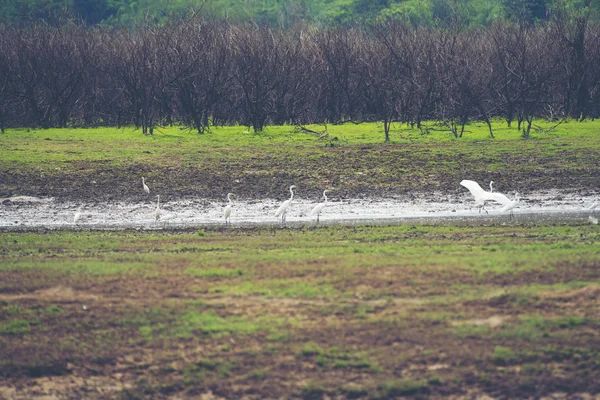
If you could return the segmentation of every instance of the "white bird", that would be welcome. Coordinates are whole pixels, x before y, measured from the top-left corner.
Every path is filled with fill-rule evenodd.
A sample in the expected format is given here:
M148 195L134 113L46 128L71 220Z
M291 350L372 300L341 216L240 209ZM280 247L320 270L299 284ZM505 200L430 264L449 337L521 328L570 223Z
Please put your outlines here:
M317 216L317 224L319 221L320 214L326 205L328 200L326 194L330 190L324 190L323 195L325 201L314 206L312 210L309 214L309 216Z
M145 184L145 179L146 178L142 177L143 189L145 192L145 193L149 195L150 193L149 187Z
M155 211L154 216L155 214L155 220L158 222L160 220L162 213L160 207L160 195L157 195L157 202Z
M519 202L520 200L518 192L515 192L515 195L513 200L506 204L504 206L500 211L504 213L505 212L510 211L510 213L511 217L515 217L513 211L515 207Z
M480 213L482 209L488 213L488 212L484 207L486 201L495 201L501 204L505 205L511 202L504 194L500 193L494 193L483 190L477 182L470 180L462 180L460 184L468 189L475 199ZM490 184L490 188L492 189L493 180Z
M282 203L280 207L277 210L274 215L277 217L281 216L281 222L284 223L286 218L287 211L291 204L294 196L293 188L294 190L297 186L293 185L289 188L291 194L290 198Z
M230 224L230 217L232 210L233 202L230 196L234 196L236 195L232 193L228 193L227 195L228 205L225 207L224 214L225 223L227 224L228 222L228 220Z
M76 211L73 217L73 222L77 224L81 216L81 212L83 205L80 205Z

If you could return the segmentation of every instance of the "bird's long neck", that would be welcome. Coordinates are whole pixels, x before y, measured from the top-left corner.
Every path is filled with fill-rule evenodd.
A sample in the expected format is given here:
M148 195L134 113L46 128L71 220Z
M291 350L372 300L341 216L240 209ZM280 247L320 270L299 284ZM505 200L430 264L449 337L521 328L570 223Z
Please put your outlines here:
M326 195L326 191L324 191L323 194L323 196L325 200L324 202L327 203L328 200Z
M234 204L233 203L231 197L230 199L231 194L228 194L227 198L230 205Z
M160 198L161 197L157 196L157 204L156 208L159 209L159 204Z
M293 188L290 187L290 189L291 195L289 200L291 201L293 199L294 195Z
M145 180L143 176L142 179L143 184L145 184Z
M489 185L490 189L490 192L493 192L493 186L494 182L492 180Z

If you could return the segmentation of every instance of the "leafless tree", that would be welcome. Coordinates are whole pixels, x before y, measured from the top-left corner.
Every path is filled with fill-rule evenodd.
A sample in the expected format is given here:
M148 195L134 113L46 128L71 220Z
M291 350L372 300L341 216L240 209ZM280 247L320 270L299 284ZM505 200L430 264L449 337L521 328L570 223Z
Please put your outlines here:
M600 69L592 68L600 62L600 26L581 16L571 24L560 18L539 26L497 24L486 30L474 30L454 23L437 28L415 28L392 22L356 29L306 27L299 23L286 30L203 20L197 16L187 20L174 20L165 25L124 30L103 27L87 28L70 23L59 28L37 23L27 28L0 26L0 130L15 126L48 127L110 125L136 125L146 135L162 124L181 124L202 132L217 124L246 123L258 132L268 123L293 124L382 121L385 140L389 140L391 123L396 121L422 128L422 122L428 120L444 121L456 137L461 137L468 121L478 120L487 123L492 137L491 118L502 117L510 125L515 118L524 136L528 136L534 118L571 116L579 118L596 117L600 114Z
M181 117L184 123L194 127L199 133L203 133L210 128L211 123L210 119L217 111L216 107L223 101L225 92L230 90L229 85L231 78L231 56L229 47L226 42L229 28L226 24L218 24L214 22L193 21L184 26L178 34L178 39L174 48L174 61L177 78L174 82L175 99L177 100Z

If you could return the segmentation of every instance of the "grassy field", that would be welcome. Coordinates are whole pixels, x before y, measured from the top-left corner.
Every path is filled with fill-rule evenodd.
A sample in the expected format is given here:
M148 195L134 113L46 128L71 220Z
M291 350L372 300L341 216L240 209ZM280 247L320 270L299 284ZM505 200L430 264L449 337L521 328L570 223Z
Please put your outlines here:
M76 231L0 232L0 399L52 398L121 399L156 398L340 398L385 399L397 397L472 398L484 393L497 398L537 398L558 393L600 395L600 236L597 225L502 224L485 226L386 226L210 227L195 231ZM383 143L382 127L376 124L328 126L326 134L312 135L289 126L271 127L257 135L242 127L214 128L212 133L201 135L169 126L148 137L132 129L9 130L0 136L0 198L15 195L46 196L89 203L115 200L138 201L145 198L140 179L144 175L152 191L168 198L192 197L222 200L227 192L235 192L241 200L286 197L289 184L296 184L302 196L320 196L324 187L333 187L340 198L402 194L463 191L459 180L493 181L504 191L528 192L544 189L567 189L590 196L598 192L600 171L600 121L566 122L555 128L541 120L528 140L498 120L491 140L484 125L470 124L464 138L457 140L436 125L428 133L398 125L393 127L390 143Z
M459 181L466 178L484 182L492 180L507 192L555 188L597 188L600 174L600 121L566 122L552 129L553 124L540 120L530 139L522 139L516 126L508 129L503 121L494 123L495 140L490 138L485 124L470 124L463 138L456 139L441 127L432 125L428 134L399 124L392 127L390 143L383 143L382 127L374 123L335 125L327 126L327 134L319 136L297 130L291 126L268 127L264 133L256 134L241 126L214 128L212 133L201 135L175 127L163 128L151 137L132 129L101 128L93 129L9 130L0 136L0 197L15 195L47 196L87 201L125 200L134 201L142 198L141 176L145 176L154 192L173 197L190 196L220 200L229 192L235 192L242 198L275 198L285 195L290 184L295 184L305 196L318 196L325 187L334 187L340 197L400 194L411 192L460 191ZM310 126L315 131L324 131L324 126Z
M0 378L0 398L30 398L52 393L71 398L181 398L211 393L217 398L347 398L384 399L404 396L440 398L451 396L470 398L483 393L502 398L538 397L559 392L600 394L600 232L595 225L569 226L405 226L348 226L285 228L217 228L182 232L76 232L4 233L0 234Z

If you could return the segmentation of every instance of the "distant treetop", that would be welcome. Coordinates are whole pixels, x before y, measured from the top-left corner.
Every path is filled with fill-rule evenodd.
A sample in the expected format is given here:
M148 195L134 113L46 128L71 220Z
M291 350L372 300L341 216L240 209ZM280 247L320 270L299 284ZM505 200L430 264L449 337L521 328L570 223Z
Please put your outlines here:
M414 26L432 26L457 21L466 26L486 26L498 20L530 24L548 20L553 13L559 12L577 16L582 13L589 13L592 20L597 19L600 11L600 0L386 0L167 0L5 0L0 3L0 22L19 25L43 20L54 25L75 16L89 25L101 24L105 25L124 26L162 24L171 17L187 17L198 14L205 18L223 18L233 22L247 22L285 28L299 23L323 25L351 25L390 19L405 21Z

